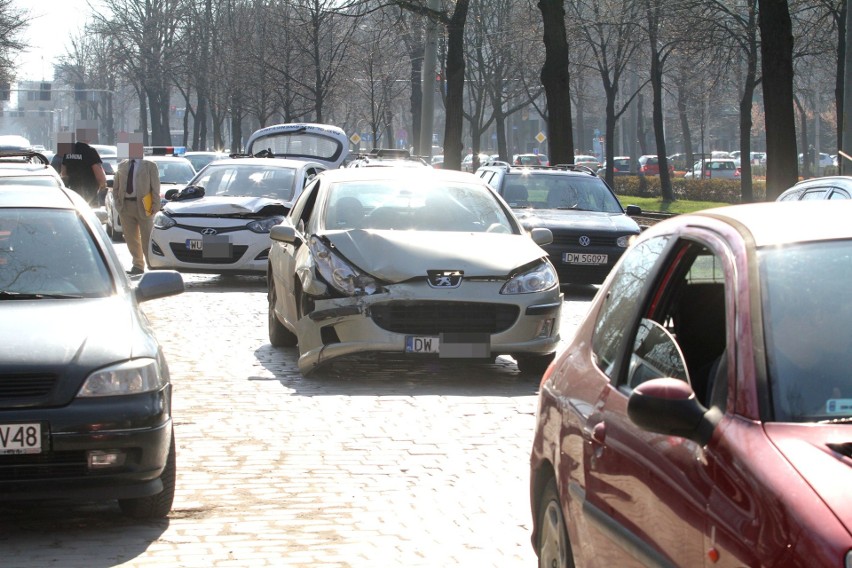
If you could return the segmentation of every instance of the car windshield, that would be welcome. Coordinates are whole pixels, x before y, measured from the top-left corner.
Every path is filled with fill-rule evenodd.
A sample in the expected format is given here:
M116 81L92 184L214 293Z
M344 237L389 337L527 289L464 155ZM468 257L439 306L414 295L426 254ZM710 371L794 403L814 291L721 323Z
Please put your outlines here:
M240 196L263 197L287 201L293 198L294 193L296 174L295 169L287 167L275 167L251 164L240 164L235 162L222 164L210 164L192 180L191 185L204 187L206 196Z
M326 228L338 230L363 229L483 232L516 233L514 227L507 214L490 192L483 186L452 181L416 181L406 178L404 183L398 180L341 181L330 187L323 223Z
M161 183L182 184L189 182L196 173L191 164L185 161L155 161L159 171L159 178Z
M819 242L760 250L759 259L770 390L775 420L801 422L846 419L852 416L852 307L845 299L848 284L852 279L852 240Z
M111 278L96 244L84 223L73 210L36 208L1 208L0 213L0 300L25 299L40 297L102 297L110 294L112 289Z
M55 177L48 175L35 175L31 176L0 176L0 185L22 185L31 186L54 187L58 187L60 184Z
M509 174L505 182L503 196L512 208L556 209L568 209L614 213L623 213L621 205L603 182L597 177L573 175L533 174Z

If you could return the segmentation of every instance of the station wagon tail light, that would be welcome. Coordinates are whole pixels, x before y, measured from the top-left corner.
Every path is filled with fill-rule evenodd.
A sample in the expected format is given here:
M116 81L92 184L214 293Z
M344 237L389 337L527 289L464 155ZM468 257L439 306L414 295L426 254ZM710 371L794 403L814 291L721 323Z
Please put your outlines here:
M80 398L131 395L160 390L166 382L155 359L142 358L101 369L91 374L85 381L77 396Z
M250 222L246 227L253 232L261 234L269 233L272 227L281 223L285 217L282 216L274 216L269 218Z
M508 295L540 292L552 288L558 284L558 275L550 262L544 260L530 269L514 276L502 287L500 293Z
M375 279L361 272L338 255L315 236L309 240L309 246L316 264L316 268L320 275L337 291L348 296L354 296L371 295L379 291L379 287Z

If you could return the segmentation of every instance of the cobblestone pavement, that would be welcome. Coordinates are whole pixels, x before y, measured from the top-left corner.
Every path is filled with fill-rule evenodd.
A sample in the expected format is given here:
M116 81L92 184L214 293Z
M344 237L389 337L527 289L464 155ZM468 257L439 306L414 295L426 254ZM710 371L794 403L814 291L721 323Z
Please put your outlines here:
M15 504L0 507L0 563L4 568L44 566L75 567L322 566L326 567L427 566L522 567L537 564L530 542L531 518L528 493L528 465L538 381L520 374L510 358L501 358L493 365L460 365L402 362L336 364L321 376L302 377L297 370L295 349L275 349L267 341L265 279L253 277L186 276L187 291L180 295L143 304L166 352L174 386L174 414L178 453L177 491L173 510L167 520L140 523L122 516L116 504ZM563 336L568 336L587 309L594 288L573 291L565 305Z

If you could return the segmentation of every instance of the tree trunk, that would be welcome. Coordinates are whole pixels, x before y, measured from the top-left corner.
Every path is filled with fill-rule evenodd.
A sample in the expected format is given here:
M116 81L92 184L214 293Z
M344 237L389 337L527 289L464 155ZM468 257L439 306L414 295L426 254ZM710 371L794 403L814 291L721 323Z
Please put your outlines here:
M565 23L565 13L562 0L539 0L538 5L543 17L543 38L545 46L545 61L540 75L547 103L547 123L551 164L574 163L574 148L570 93L569 57Z
M412 118L412 139L414 147L414 151L416 155L431 155L431 148L420 148L420 144L422 101L422 83L421 79L423 58L423 47L410 53L410 82L411 86L410 105L410 110Z
M447 87L446 104L446 119L444 141L444 169L461 170L462 138L464 117L463 112L463 102L465 70L464 45L464 27L469 7L469 0L458 0L447 28L446 83Z
M662 200L667 202L674 201L674 196L666 151L666 145L663 119L662 96L662 65L658 51L652 48L651 59L651 80L653 95L653 124L655 136ZM653 34L652 45L656 45L656 36Z
M774 200L782 192L796 183L798 176L797 165L796 134L793 97L793 42L792 25L787 0L759 0L759 24L761 35L762 77L767 148L766 200Z
M677 87L677 105L682 134L685 157L685 169L690 170L694 161L694 154L688 115L686 88L685 84L680 83Z

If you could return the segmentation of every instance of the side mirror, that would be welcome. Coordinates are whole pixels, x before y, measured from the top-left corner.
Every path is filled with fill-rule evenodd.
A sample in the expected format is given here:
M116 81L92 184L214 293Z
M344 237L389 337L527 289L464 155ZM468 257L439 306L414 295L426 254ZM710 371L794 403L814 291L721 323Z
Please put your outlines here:
M628 205L626 208L626 214L629 216L640 216L642 212L642 211L640 207L635 205Z
M164 197L165 199L170 201L174 199L174 197L178 194L180 190L176 189L173 188L166 191Z
M301 239L296 230L290 223L285 220L281 224L273 226L270 231L270 237L272 240L291 244L297 244L301 242Z
M551 230L546 228L533 228L530 233L532 239L536 244L541 245L539 246L549 244L553 242L553 236Z
M138 302L143 302L149 300L170 296L182 293L185 289L184 282L180 273L170 270L159 270L155 271L149 271L144 273L134 287L134 293Z
M683 380L671 378L660 378L650 380L641 384L634 389L628 400L627 412L629 417L636 425L645 430L661 434L677 436L692 440L703 446L709 442L717 425L723 416L718 409L707 410L699 403L691 386Z

